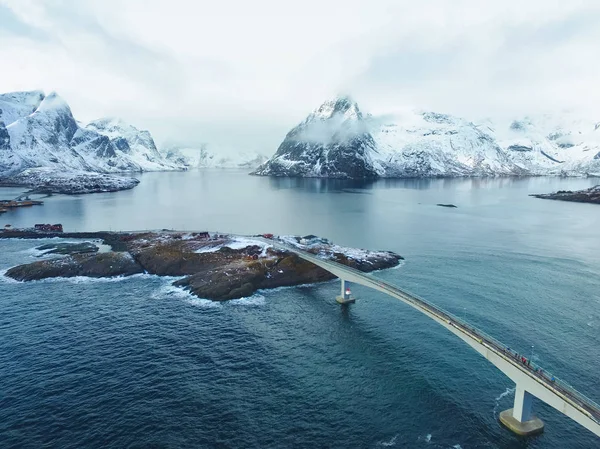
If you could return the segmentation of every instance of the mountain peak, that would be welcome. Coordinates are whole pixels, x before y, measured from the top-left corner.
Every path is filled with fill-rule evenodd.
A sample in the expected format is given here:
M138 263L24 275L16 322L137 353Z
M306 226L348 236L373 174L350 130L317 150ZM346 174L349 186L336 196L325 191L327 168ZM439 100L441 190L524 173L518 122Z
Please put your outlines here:
M357 103L348 95L340 95L332 98L326 101L313 111L312 116L323 119L329 119L335 116L344 116L344 118L361 119L362 115Z
M134 128L137 132L137 128L120 118L116 117L102 117L104 118L97 119L90 122L87 126L99 129L108 131L113 130L119 130Z
M55 92L51 92L49 95L45 96L39 105L36 111L44 112L48 112L52 110L68 112L67 113L72 116L70 108L66 101Z
M16 121L33 113L39 106L45 97L44 92L37 90L35 91L23 91L0 94L0 120L7 126Z
M5 93L0 95L0 101L3 101L16 104L23 104L38 105L43 100L45 96L43 91L39 90L34 90L32 91L21 91Z

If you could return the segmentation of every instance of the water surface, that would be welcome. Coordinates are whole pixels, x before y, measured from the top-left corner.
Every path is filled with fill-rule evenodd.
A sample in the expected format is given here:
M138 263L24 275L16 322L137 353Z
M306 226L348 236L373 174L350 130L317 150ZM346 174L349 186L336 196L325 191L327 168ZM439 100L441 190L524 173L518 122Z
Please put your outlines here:
M271 291L222 305L194 298L170 286L171 280L144 275L116 281L76 279L26 283L0 282L0 447L377 447L424 448L598 448L599 438L537 400L534 408L547 425L544 435L524 441L501 427L496 420L499 412L512 406L512 382L450 333L409 307L385 295L355 285L353 291L361 300L346 310L336 305L337 282ZM377 273L384 279L412 291L461 316L512 347L518 349L600 402L600 244L597 238L600 206L534 199L527 194L590 187L600 180L547 178L475 180L387 180L370 183L319 180L256 178L234 171L210 170L185 173L155 173L141 176L142 184L130 191L74 197L53 196L41 207L3 214L3 221L21 227L39 222L62 222L67 230L174 228L244 233L317 234L344 245L394 250L407 258L400 268ZM34 259L35 241L0 241L0 270ZM17 189L0 189L0 198L18 194ZM457 209L437 207L437 203L456 203Z

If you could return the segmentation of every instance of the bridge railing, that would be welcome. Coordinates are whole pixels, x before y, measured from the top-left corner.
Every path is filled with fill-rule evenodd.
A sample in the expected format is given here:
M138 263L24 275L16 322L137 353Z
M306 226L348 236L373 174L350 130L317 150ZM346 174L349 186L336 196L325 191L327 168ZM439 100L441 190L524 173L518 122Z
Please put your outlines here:
M522 362L521 355L500 341L478 328L470 324L465 320L435 304L413 293L403 290L376 277L356 269L327 259L323 259L298 247L293 247L294 251L301 253L307 258L334 264L341 269L360 276L366 276L382 288L391 291L404 297L409 301L419 306L427 308L430 312L450 322L457 324L466 331L485 342L495 350L510 358L519 366L524 367L533 374L551 385L575 402L587 409L596 421L600 422L600 405L577 390L565 381L545 370L539 365L528 359L526 363ZM280 244L285 247L290 245L286 242Z

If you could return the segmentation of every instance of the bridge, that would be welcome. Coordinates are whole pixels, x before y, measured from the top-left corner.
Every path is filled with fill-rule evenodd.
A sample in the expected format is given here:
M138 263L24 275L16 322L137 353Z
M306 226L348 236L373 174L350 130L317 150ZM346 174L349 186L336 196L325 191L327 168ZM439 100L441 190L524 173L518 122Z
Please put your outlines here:
M301 249L274 239L252 237L276 248L294 253L299 257L316 265L333 274L341 280L341 297L345 298L346 282L351 282L368 287L393 297L407 304L433 320L457 336L499 369L516 384L514 404L512 409L505 410L500 415L500 421L513 432L522 435L530 435L543 432L544 423L532 413L532 400L536 397L572 419L600 437L600 405L585 396L566 383L557 378L495 339L435 305L413 294L358 270L332 261L323 259Z

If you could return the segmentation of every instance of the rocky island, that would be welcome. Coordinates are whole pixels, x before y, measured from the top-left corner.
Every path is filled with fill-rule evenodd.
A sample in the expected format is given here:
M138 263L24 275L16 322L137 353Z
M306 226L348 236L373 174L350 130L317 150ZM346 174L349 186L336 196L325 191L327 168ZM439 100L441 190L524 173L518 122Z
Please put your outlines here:
M179 277L174 284L201 298L219 301L251 296L256 290L326 281L336 278L331 273L299 257L292 252L275 248L265 240L254 237L168 231L129 233L97 232L57 234L15 230L8 232L0 232L0 238L30 238L63 237L101 241L112 250L100 251L89 244L74 243L71 249L66 243L45 245L36 249L55 254L50 258L14 267L8 270L4 275L19 281L31 281L49 278L82 276L97 277L127 276L140 273ZM275 236L274 240L309 252L321 258L328 259L365 272L394 267L403 259L400 255L387 251L374 251L342 247L315 236Z
M537 198L559 200L564 201L579 202L600 204L600 185L598 185L585 190L571 191L563 190L547 194L535 194L529 195Z

